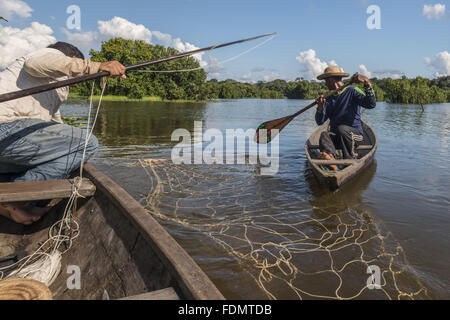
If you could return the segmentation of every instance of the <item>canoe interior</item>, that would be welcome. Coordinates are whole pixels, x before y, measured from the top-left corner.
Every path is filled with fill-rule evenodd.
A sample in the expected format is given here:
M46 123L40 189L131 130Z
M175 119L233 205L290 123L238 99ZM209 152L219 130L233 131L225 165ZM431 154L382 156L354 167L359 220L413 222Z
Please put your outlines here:
M107 191L109 187L119 188L121 192L126 192L117 185L108 185L94 180L98 189L93 197L78 200L78 207L76 219L80 226L80 234L73 242L72 246L62 257L62 267L59 276L50 287L55 299L102 299L107 296L111 299L118 299L145 294L152 292L168 292L170 287L171 292L181 299L223 299L222 295L197 265L149 214L138 216L144 209L135 202L135 209L124 213L124 208L134 199L126 199L129 203L119 205L124 199L114 199ZM66 201L62 201L40 221L30 226L20 226L0 216L0 258L24 251L31 253L37 249L38 245L48 239L48 228L62 216ZM81 289L67 289L67 280L72 274L67 272L69 266L78 266L81 272ZM91 168L91 173L96 172L94 178L98 178L99 173ZM102 178L108 180L103 174Z
M365 139L367 144L361 146L361 148L357 150L358 155L358 159L351 164L340 165L340 170L337 172L328 171L325 166L316 163L313 161L319 159L320 151L318 147L321 133L325 131L329 130L329 121L318 128L309 138L305 145L305 150L308 161L314 173L321 182L329 187L333 191L338 189L353 178L373 161L378 144L377 136L371 127L367 124L363 122L362 123Z
M111 299L116 299L175 286L173 279L165 267L152 250L148 250L147 244L137 231L105 197L96 196L83 203L78 211L77 221L81 227L79 237L74 241L71 249L62 256L62 271L54 283L50 286L54 299L102 299L105 291ZM21 227L5 219L0 218L0 257L8 256L16 252L24 251L31 253L37 249L37 243L43 243L47 238L48 229L52 223L62 216L65 201L48 214L43 221L31 227ZM79 266L82 284L80 289L68 290L66 282L70 275L67 271L69 266ZM179 296L186 298L178 291Z

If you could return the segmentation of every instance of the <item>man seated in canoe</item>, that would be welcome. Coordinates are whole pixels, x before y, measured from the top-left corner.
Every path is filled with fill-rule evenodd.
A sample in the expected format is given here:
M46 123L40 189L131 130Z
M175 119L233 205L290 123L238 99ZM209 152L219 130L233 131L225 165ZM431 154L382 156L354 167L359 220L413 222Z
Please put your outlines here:
M364 91L357 87L348 86L338 93L326 99L322 95L316 100L318 104L315 116L316 123L321 126L328 118L330 121L330 130L321 134L319 145L320 149L320 157L325 160L332 160L336 159L336 149L341 149L344 159L352 159L357 157L356 151L356 147L364 141L364 137L361 122L361 107L370 109L375 108L376 104L375 96L369 79L363 75L355 74L352 78L353 83L364 83ZM341 78L350 76L337 66L330 66L325 69L324 73L317 77L318 80L325 80L326 87L330 90L334 90L344 85ZM330 170L338 171L337 165L330 165Z
M32 95L18 99L0 103L0 173L3 182L18 182L48 180L65 179L69 177L72 172L80 167L83 156L86 130L64 124L61 118L59 107L67 99L69 92L68 86L50 91ZM117 61L103 62L94 62L84 58L83 54L75 47L67 43L58 42L46 48L41 49L17 59L0 74L0 93L7 93L74 77L105 71L109 72L111 76L120 76L124 78L125 67ZM0 214L18 223L25 224L30 224L38 220L47 212L49 208L27 207L22 204L0 204ZM98 144L96 137L92 135L87 145L85 159L88 160L96 151Z

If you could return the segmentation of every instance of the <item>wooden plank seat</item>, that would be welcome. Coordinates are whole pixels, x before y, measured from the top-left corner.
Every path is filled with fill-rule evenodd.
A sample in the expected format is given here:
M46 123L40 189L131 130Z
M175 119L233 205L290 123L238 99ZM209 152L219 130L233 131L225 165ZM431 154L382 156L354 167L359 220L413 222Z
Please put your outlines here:
M373 145L360 145L355 149L358 150L371 150L373 147ZM309 145L309 149L314 150L316 150L320 149L319 145Z
M350 165L357 164L358 162L358 160L349 159L339 160L326 160L312 159L311 161L316 164L319 165Z
M141 294L127 297L119 299L120 300L180 300L180 298L176 292L173 287L163 289L154 291Z
M0 183L0 203L8 202L31 201L56 199L67 198L72 195L74 179L68 179L66 180L55 180L31 182ZM78 192L82 197L89 197L94 195L96 190L95 186L88 178L84 178Z

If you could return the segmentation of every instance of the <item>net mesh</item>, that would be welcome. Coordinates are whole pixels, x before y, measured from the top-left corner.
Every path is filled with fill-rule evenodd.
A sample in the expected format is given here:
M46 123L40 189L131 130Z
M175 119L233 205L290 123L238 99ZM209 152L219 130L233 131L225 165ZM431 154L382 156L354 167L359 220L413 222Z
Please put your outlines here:
M346 206L341 203L325 206L306 199L288 198L285 192L277 191L277 178L263 178L255 174L256 167L248 165L235 166L215 165L204 166L176 165L167 160L141 159L120 162L120 165L142 168L151 184L150 190L141 201L145 208L164 223L172 223L208 237L227 252L254 281L268 299L428 299L429 295L416 273L408 263L404 251L391 233L383 231L381 225L374 220L370 214L357 206ZM272 189L268 193L267 184L273 183ZM369 284L375 285L375 289L370 289Z

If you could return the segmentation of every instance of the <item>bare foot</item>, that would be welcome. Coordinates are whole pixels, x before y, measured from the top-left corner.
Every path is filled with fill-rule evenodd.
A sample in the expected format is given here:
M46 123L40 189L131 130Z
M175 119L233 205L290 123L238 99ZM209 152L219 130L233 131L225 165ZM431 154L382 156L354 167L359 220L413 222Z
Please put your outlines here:
M335 160L335 157L331 154L326 153L324 152L320 152L319 158L320 158L324 160ZM338 169L336 165L328 165L329 168L334 171L338 171Z
M29 209L24 206L20 204L14 203L8 203L6 204L0 204L0 214L15 222L20 224L29 225L37 221L46 213L52 208L50 207L46 207L42 208L36 207Z

